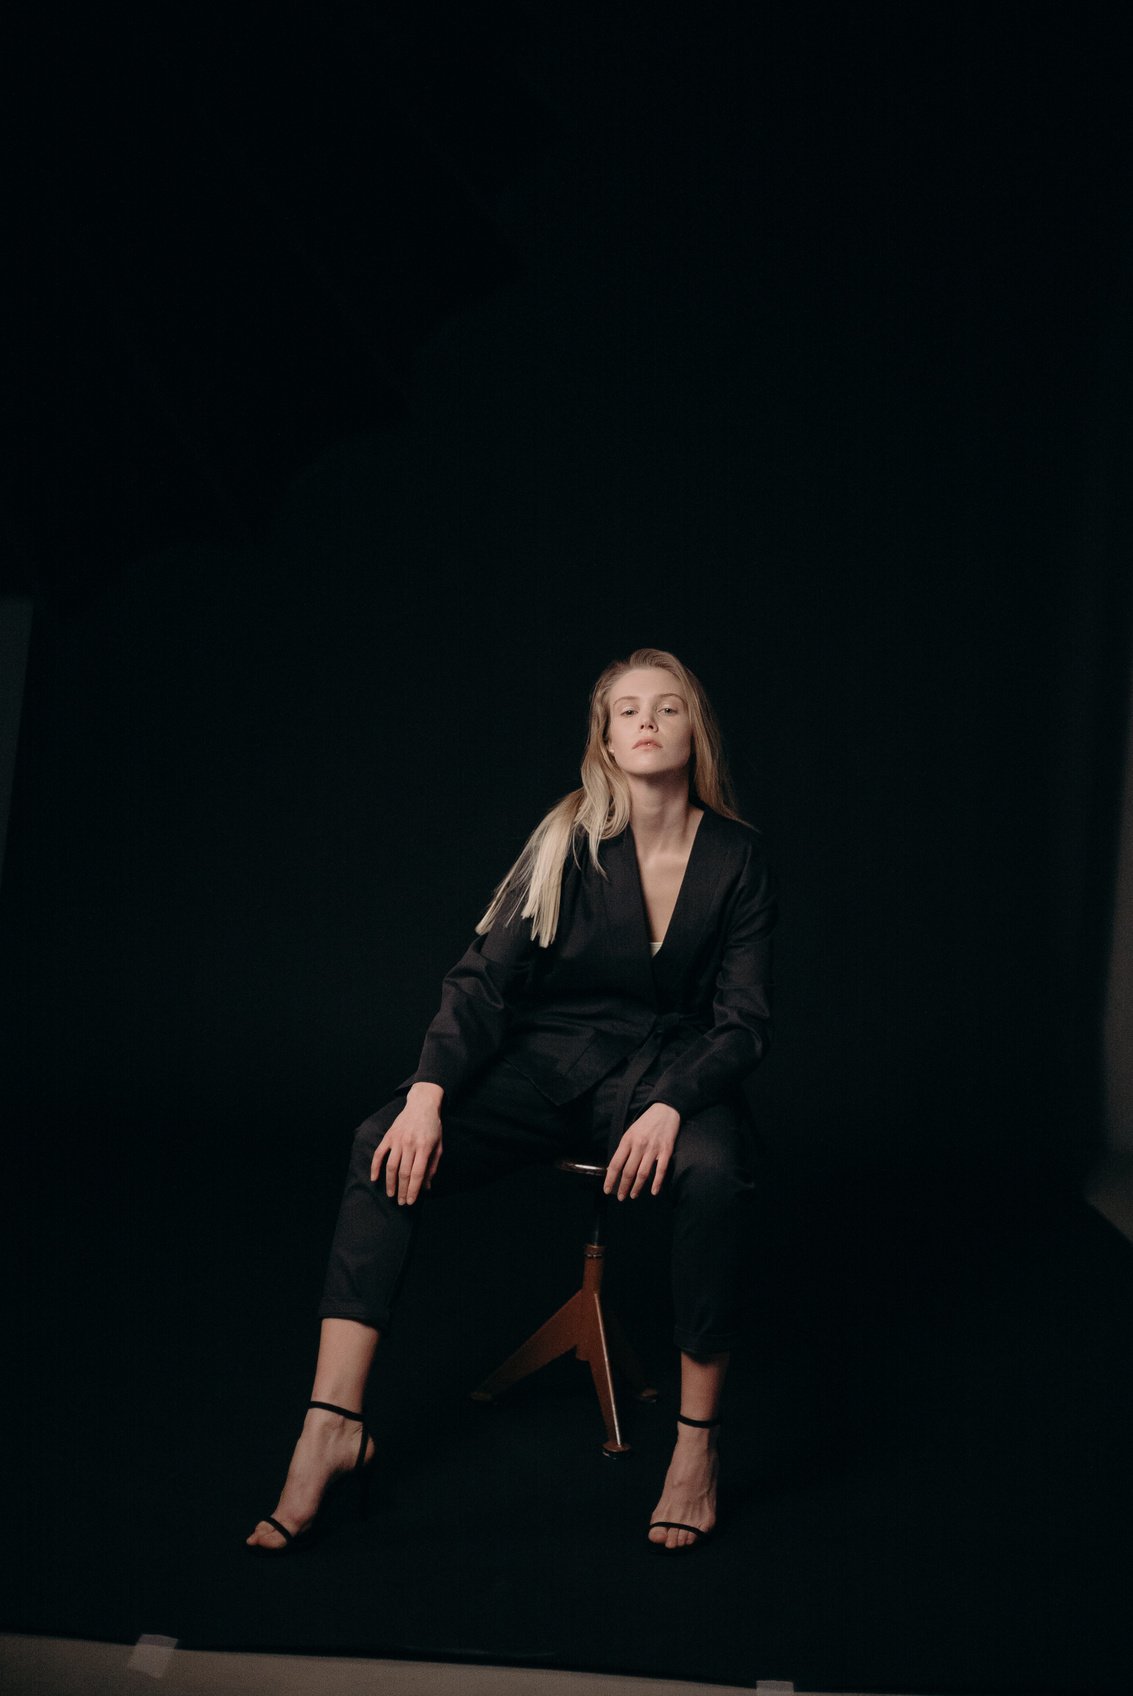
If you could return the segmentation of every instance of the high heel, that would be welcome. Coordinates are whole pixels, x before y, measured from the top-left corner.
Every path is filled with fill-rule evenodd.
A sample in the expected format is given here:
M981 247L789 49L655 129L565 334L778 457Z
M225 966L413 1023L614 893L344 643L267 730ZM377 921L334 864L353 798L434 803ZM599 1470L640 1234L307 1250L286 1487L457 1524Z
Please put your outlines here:
M276 1556L290 1554L310 1546L318 1536L327 1500L334 1487L349 1481L354 1487L357 1516L364 1520L368 1511L370 1472L366 1459L366 1450L370 1434L363 1415L324 1401L311 1400L307 1408L328 1411L361 1424L358 1454L352 1472L339 1474L328 1483L319 1509L311 1523L301 1531L293 1532L272 1515L263 1516L262 1523L268 1524L285 1539L284 1544L274 1547L264 1544L247 1544L252 1553Z
M691 1533L696 1541L670 1547L664 1542L655 1542L647 1536L650 1547L665 1554L686 1553L696 1548L710 1537L713 1528L705 1529L685 1522L663 1521L653 1521L648 1528L649 1533L655 1528L683 1530ZM678 1413L677 1417L678 1423L701 1429L714 1429L722 1423L719 1417L708 1420L701 1420L688 1417Z

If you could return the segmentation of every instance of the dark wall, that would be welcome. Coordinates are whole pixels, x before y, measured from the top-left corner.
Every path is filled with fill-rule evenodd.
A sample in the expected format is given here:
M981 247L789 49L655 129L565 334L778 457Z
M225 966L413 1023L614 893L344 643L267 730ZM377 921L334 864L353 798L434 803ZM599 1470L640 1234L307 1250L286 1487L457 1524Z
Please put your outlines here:
M192 478L178 485L171 528L131 553L122 487L131 387L98 390L113 444L99 478L86 469L60 529L74 445L55 422L34 502L13 509L38 607L0 919L13 1098L27 1111L146 1146L162 1123L237 1142L350 1125L411 1067L443 973L540 810L574 783L590 680L610 657L642 643L672 647L700 673L720 708L747 816L764 829L784 885L778 1043L757 1091L769 1139L784 1163L1023 1155L1080 1165L1096 1142L1096 1053L1127 657L1128 244L1120 218L1131 165L1124 93L1107 34L1076 9L1005 7L712 13L659 27L656 8L599 8L534 18L491 7L461 79L456 21L443 7L418 27L389 11L399 81L351 7L318 40L322 83L368 41L370 131L352 130L327 168L349 172L357 249L297 211L298 246L335 273L304 310L339 312L316 439L304 438L279 383L235 433L209 424L305 322L283 258L266 268L287 335L251 346L201 337L210 379L191 390L195 437L224 500L194 505ZM167 413L183 416L193 344L162 366L174 316L169 301L126 334L148 357ZM76 400L60 353L106 323L91 312L55 335L49 388L67 419ZM180 205L202 275L218 213ZM59 146L43 174L40 229L59 228ZM224 283L238 302L266 261L252 243ZM250 193L247 174L220 172L226 229ZM422 267L441 280L422 311L404 277ZM73 438L90 455L93 408Z

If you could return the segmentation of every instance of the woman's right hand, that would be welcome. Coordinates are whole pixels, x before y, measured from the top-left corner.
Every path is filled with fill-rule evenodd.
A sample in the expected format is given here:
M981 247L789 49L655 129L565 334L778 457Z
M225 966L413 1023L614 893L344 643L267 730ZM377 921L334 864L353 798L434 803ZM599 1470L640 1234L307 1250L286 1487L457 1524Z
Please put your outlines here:
M411 1087L404 1107L391 1124L375 1150L371 1167L371 1181L378 1183L384 1161L386 1193L392 1199L396 1196L399 1205L413 1205L423 1188L429 1188L442 1154L442 1131L440 1107L444 1092L441 1086L420 1081Z

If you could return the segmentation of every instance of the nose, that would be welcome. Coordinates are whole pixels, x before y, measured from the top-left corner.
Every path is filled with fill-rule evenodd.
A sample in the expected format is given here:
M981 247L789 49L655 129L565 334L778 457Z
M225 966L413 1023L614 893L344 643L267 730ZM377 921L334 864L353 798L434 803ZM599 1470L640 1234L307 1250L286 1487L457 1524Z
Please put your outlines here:
M640 715L639 724L639 729L644 730L656 730L656 725L653 716L643 713Z

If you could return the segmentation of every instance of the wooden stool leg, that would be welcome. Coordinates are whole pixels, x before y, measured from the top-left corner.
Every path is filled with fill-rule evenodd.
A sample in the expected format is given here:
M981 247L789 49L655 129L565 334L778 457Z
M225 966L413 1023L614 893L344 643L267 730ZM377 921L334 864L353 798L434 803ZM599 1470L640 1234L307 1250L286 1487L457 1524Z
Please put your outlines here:
M579 1358L587 1360L601 1409L606 1430L606 1440L602 1446L607 1455L625 1454L630 1448L621 1431L600 1296L597 1290L582 1292L584 1307L583 1311L584 1339L578 1350Z
M578 1344L583 1326L583 1293L580 1289L553 1315L506 1361L472 1392L472 1400L488 1403L513 1385Z
M581 1334L577 1348L577 1357L589 1365L606 1427L606 1441L603 1445L604 1452L611 1455L628 1452L630 1445L624 1441L619 1419L601 1298L604 1252L601 1244L592 1242L584 1248L583 1283L581 1293Z
M650 1385L615 1316L604 1315L601 1297L604 1251L601 1240L602 1198L597 1196L591 1239L584 1248L582 1287L471 1394L474 1401L489 1403L516 1383L573 1348L579 1360L589 1365L607 1436L602 1451L611 1456L629 1452L621 1427L612 1370L616 1368L641 1400L655 1400L657 1393Z

